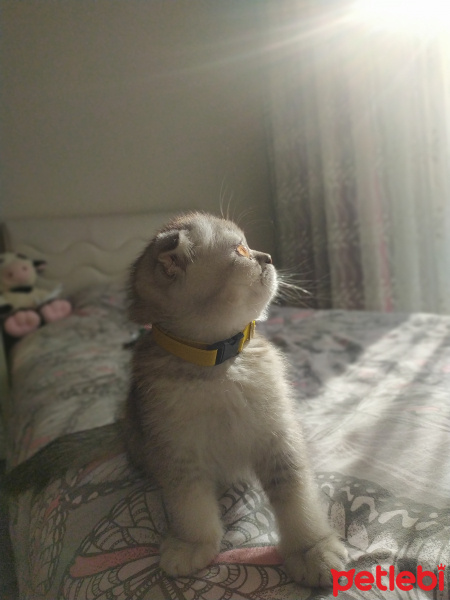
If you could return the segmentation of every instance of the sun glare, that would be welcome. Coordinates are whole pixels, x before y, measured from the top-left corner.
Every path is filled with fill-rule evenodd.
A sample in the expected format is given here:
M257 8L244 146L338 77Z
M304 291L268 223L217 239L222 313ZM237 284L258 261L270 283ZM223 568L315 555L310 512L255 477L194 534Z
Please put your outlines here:
M450 28L450 4L449 0L356 0L354 7L355 15L359 18L371 23L376 26L391 29L410 29L426 33Z

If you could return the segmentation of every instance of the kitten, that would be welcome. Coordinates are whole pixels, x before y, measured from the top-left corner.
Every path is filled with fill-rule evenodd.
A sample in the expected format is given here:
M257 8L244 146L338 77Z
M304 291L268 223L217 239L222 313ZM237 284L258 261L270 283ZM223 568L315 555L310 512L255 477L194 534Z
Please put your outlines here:
M140 324L153 324L153 331L140 338L133 351L130 391L126 404L123 437L130 461L160 483L170 523L170 532L161 545L161 566L171 577L187 576L207 566L219 551L223 533L218 504L218 490L250 475L259 479L269 499L277 520L281 551L288 571L296 581L313 586L332 584L330 569L342 570L348 553L321 510L316 485L307 463L303 439L294 412L293 400L285 376L285 362L279 353L268 341L257 335L252 337L253 321L263 316L277 289L277 275L269 255L249 249L244 234L234 223L205 214L193 213L174 220L160 231L133 265L130 280L130 317Z

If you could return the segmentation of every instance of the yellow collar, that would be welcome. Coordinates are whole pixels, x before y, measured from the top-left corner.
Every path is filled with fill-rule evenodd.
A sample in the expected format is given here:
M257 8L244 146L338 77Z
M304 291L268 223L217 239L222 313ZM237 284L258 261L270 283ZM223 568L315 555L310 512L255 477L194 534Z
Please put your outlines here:
M200 366L213 366L218 365L240 353L243 349L245 343L254 336L255 326L255 320L247 325L243 331L228 339L210 345L181 339L163 331L155 325L152 326L152 333L154 341L161 347L167 351L184 360Z

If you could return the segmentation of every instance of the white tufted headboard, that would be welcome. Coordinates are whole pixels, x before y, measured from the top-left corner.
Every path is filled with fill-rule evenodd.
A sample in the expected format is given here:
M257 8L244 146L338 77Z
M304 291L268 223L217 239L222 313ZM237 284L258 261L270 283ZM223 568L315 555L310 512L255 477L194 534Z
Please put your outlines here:
M129 266L159 228L175 215L165 212L72 217L36 218L11 219L1 225L4 250L22 253L33 259L45 259L49 265L40 277L40 284L51 289L59 284L63 284L63 293L68 295L90 284L125 280Z

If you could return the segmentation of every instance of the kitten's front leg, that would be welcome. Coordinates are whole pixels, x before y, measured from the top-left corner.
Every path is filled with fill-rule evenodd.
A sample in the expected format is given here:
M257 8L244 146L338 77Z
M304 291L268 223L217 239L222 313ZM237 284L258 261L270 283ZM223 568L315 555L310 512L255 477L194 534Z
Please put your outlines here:
M280 538L280 551L284 559L286 569L296 582L315 587L322 586L327 587L332 585L331 569L343 570L348 557L347 550L337 534L330 526L321 508L317 488L301 454L292 448L294 443L291 438L291 443L287 443L259 467L258 474L271 503L277 520Z
M215 488L211 482L202 480L196 480L185 483L181 482L174 486L165 486L163 490L164 500L169 514L170 524L170 533L163 541L160 548L160 566L169 576L176 577L189 575L207 566L219 552L223 531Z

